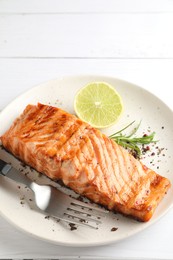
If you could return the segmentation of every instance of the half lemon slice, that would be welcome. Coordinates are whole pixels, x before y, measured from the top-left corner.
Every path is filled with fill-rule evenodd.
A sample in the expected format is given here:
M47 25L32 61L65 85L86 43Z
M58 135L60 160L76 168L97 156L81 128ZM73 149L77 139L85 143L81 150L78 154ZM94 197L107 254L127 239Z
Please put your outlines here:
M116 123L122 113L123 109L123 105L122 100L120 96L114 87L113 87L107 83L103 82L92 82L87 85L79 90L76 95L75 97L74 104L74 108L77 115L80 119L88 123L92 126L96 128L105 128L110 126Z

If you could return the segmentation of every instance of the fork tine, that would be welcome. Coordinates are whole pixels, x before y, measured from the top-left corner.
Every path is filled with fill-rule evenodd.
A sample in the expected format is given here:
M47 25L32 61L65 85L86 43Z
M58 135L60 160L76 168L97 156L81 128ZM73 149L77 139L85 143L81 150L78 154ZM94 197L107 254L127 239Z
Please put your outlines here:
M83 205L78 204L78 202L72 202L71 205L79 209L81 207L82 209L87 211L89 215L90 214L94 216L105 217L106 217L106 214L110 212L109 211L105 209L99 208L96 207L98 206L92 206L89 204L83 204L85 205L81 204Z
M88 223L82 222L81 219L75 219L75 220L71 218L68 217L74 217L69 215L69 214L65 215L64 214L63 218L59 218L60 220L70 223L82 226L85 226L96 230L99 228L96 226L92 225Z
M86 216L89 214L82 211L77 210L74 208L68 208L67 210L72 212L64 213L70 215L76 218L88 221L94 222L98 224L103 223L99 220L94 218L92 218L91 214L90 216Z
M90 204L88 204L84 202L79 201L75 199L72 199L71 202L72 205L79 206L90 209L100 212L105 213L109 213L109 211L103 208L97 207L98 206L93 206Z
M71 213L66 213L65 211L64 216L67 218L65 219L69 219L71 223L75 222L79 224L90 226L94 227L95 229L99 228L96 226L101 223L97 223L97 221L94 221L94 220L87 217L80 217L79 214ZM91 222L95 225L93 225L89 222Z
M81 206L77 204L71 203L72 204L68 207L76 211L80 211L78 212L89 215L94 217L101 218L101 217L104 218L106 217L106 214L101 211L101 212L96 210L89 207L87 207Z

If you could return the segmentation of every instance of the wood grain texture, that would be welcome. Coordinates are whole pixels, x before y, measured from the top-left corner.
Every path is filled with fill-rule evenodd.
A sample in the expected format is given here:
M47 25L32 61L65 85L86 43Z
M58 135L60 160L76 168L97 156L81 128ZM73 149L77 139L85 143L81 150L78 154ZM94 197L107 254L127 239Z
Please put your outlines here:
M101 13L99 12L106 13L106 12L113 13L133 13L140 12L144 13L145 12L149 13L166 12L173 12L173 7L172 0L144 0L146 1L140 0L129 0L131 1L123 0L89 0L85 1L79 0L75 0L71 1L67 0L44 0L40 1L30 0L31 1L25 0L0 0L0 13L8 13L12 14L21 13L53 13Z
M38 57L53 58L60 57L75 58L92 57L99 58L101 57L116 58L173 58L173 36L172 34L173 14L97 14L84 14L72 15L73 14L51 15L44 15L0 15L0 57Z
M172 99L172 92L171 88L173 84L172 72L173 60L154 59L147 60L133 59L28 59L25 58L21 59L0 59L0 89L2 89L1 95L0 110L4 107L13 99L20 94L32 87L45 81L67 75L93 74L100 75L107 75L123 79L145 88L157 95L164 101L173 108Z

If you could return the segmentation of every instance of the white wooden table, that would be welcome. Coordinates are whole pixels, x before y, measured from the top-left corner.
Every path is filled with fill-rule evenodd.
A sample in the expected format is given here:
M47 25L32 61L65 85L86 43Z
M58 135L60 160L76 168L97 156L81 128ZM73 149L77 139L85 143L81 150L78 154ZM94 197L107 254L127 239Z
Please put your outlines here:
M85 1L77 0L0 0L0 109L4 108L15 97L33 86L44 81L66 75L95 74L115 76L139 85L153 92L173 109L173 96L172 92L173 80L173 0L89 0ZM172 235L173 231L173 211L170 211L166 216L153 226L143 232L117 244L99 247L87 248L74 248L51 245L28 236L15 228L0 216L0 259L14 258L67 259L92 259L96 258L111 259L138 259L143 257L149 259L173 259Z

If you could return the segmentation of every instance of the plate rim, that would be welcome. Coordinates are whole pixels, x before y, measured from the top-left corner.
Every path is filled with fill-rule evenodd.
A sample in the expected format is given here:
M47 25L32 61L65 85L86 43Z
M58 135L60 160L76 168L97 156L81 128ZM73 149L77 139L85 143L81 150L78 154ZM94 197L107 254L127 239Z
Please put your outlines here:
M66 243L58 241L51 240L48 238L43 237L29 231L21 227L14 222L2 212L1 207L0 208L0 214L3 218L7 220L7 222L11 224L19 230L26 234L30 236L49 243L58 245L62 246L75 247L86 247L106 245L116 243L126 239L144 230L154 224L162 218L173 206L173 200L172 202L162 214L155 219L151 221L142 224L144 226L139 229L133 230L124 236L123 236L119 239L111 239L105 242L100 242L100 241L89 243L91 242L84 242L80 243L72 242L66 242ZM9 102L0 112L0 116L6 112L16 101L21 99L23 96L27 95L35 89L38 89L47 84L62 80L67 80L79 78L97 78L102 78L105 80L103 81L110 80L116 80L125 84L132 85L130 86L135 87L144 91L148 94L155 98L163 105L172 113L173 113L173 109L171 108L162 100L157 95L141 86L137 85L136 84L116 77L103 75L95 74L78 74L74 75L66 75L62 76L52 79L44 81L36 85L32 86L27 90L21 93L16 97Z
M61 76L48 80L44 81L32 86L28 89L25 91L23 91L9 102L1 111L0 109L0 114L1 114L12 105L12 103L19 99L24 95L29 93L31 91L32 93L33 89L36 89L42 86L51 82L67 79L79 78L79 77L83 78L84 77L91 77L102 78L120 81L120 82L134 86L139 89L143 90L149 94L156 98L172 112L173 112L173 108L170 108L168 104L165 102L159 97L154 93L137 84L130 81L124 80L120 78L112 76L101 75L97 74L78 74L74 75L67 75Z

